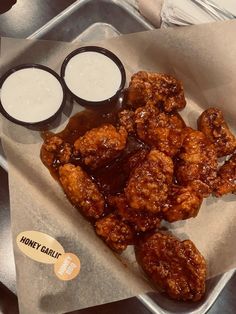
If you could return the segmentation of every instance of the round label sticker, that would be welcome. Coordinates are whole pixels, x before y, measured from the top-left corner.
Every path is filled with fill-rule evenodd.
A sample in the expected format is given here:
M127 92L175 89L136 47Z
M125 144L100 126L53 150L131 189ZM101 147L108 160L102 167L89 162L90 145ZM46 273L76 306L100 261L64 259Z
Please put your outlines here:
M78 257L75 254L71 253L66 253L62 255L58 258L58 259L54 265L54 271L56 275L60 280L64 280L65 281L73 279L79 274L80 270L80 261Z
M39 262L49 264L54 264L62 254L66 253L65 252L61 244L56 240L50 236L44 233L36 231L25 231L20 233L17 237L16 241L19 248L23 253L32 259Z

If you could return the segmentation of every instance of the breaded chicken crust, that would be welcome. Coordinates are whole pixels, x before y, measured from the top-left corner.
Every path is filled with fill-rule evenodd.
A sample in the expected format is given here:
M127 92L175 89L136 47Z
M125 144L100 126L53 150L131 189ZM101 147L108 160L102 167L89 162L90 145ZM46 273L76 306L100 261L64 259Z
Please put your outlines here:
M109 205L115 208L117 214L121 219L123 221L129 224L136 233L145 232L156 229L156 228L160 226L160 222L161 220L159 216L155 214L147 212L139 211L135 211L130 208L127 203L127 201L124 195L122 194L123 195L111 196L109 198Z
M174 184L171 186L167 201L163 208L162 207L163 218L169 222L175 222L175 221L188 219L194 217L196 217L199 211L204 197L207 192L208 194L208 189L205 184L198 180L199 181L194 181L190 182L187 186L181 186Z
M74 144L74 154L81 156L83 161L85 165L92 169L95 169L99 167L103 166L119 156L119 155L126 146L127 134L126 130L122 126L118 131L114 126L110 124L106 124L101 126L97 128L94 128L86 132L85 135L77 139Z
M218 179L216 188L215 193L216 196L219 197L229 193L235 193L236 195L236 154L233 154L230 159L225 162L218 172Z
M58 136L55 135L45 140L41 148L41 158L44 164L48 167L59 164L65 164L69 162L72 154L72 148L70 144L65 142L63 139Z
M236 149L236 138L231 131L228 126L224 118L222 111L216 108L209 108L202 113L198 119L198 129L204 133L210 141L214 144L218 157L226 156L232 154Z
M77 208L81 211L83 215L90 219L97 219L103 215L104 211L104 205L105 203L103 195L100 192L96 184L83 169L79 166L75 166L71 164L66 164L59 167L59 179L62 187L70 202Z
M194 181L199 180L206 184L209 189L209 195L215 187L217 180L217 157L214 145L208 140L205 134L200 131L197 131L190 128L186 128L183 143L180 152L177 156L178 158L175 164L175 171L178 184L183 185L188 185L188 183Z
M132 76L127 92L127 104L132 108L137 108L141 106L150 105L158 105L162 107L165 112L170 112L183 109L186 105L186 101L184 95L183 86L181 82L172 76L170 75L152 72L139 71Z
M138 262L144 271L155 285L161 290L169 295L172 299L188 301L186 300L199 301L203 296L205 291L206 269L206 264L205 259L190 240L181 241L177 238L173 236L158 232L143 238L135 248L136 256Z
M135 111L134 120L135 129L140 140L152 147L157 149L172 157L177 154L182 144L183 140L183 129L185 128L185 124L183 120L178 113L167 114L159 111L159 109L153 106L146 106L139 108Z
M97 234L98 235L102 238L109 247L118 253L120 253L126 249L128 245L133 244L134 240L134 234L130 226L124 222L116 215L112 213L105 217L98 220L95 225L95 230Z
M161 211L161 207L168 197L169 187L172 181L173 175L173 163L171 158L167 156L163 153L157 150L151 150L147 156L145 160L136 167L131 174L124 192L129 207L136 211L141 211L153 213L157 213Z

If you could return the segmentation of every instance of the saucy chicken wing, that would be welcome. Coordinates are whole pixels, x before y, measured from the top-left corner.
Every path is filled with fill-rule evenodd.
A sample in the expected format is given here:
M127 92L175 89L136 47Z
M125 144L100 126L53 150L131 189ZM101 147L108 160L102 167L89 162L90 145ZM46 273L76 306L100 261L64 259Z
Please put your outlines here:
M65 141L58 136L57 137L56 135L46 139L43 144L41 150L41 158L45 166L49 167L54 165L55 167L61 165L59 164L64 164L69 162L72 154L72 148L70 144L65 142Z
M131 80L127 92L127 103L131 108L135 108L146 105L157 105L162 107L165 112L170 112L176 110L180 110L184 108L186 104L182 83L170 75L151 72L139 71L131 77Z
M81 167L70 164L65 164L59 168L59 179L62 187L65 193L72 204L77 208L88 218L93 219L97 219L103 215L104 211L104 197L99 191L97 186L92 180L89 176Z
M198 129L203 132L214 145L217 153L217 157L221 157L232 154L236 149L236 139L234 135L233 135L224 119L222 111L216 108L209 108L202 113L198 119Z
M205 192L206 187L207 186L200 181L194 181L185 186L181 186L173 184L170 190L167 201L162 210L163 215L164 219L170 222L175 222L175 221L188 219L192 217L196 217L198 213L202 203L204 195L208 192L208 187Z
M119 125L125 128L128 133L131 134L135 132L134 123L134 111L125 109L121 111L118 114Z
M116 195L118 196L113 196L109 197L109 204L114 208L115 208L117 214L121 219L123 221L129 224L136 233L149 231L157 228L160 224L161 219L157 215L147 212L140 211L140 212L132 210L129 206L128 207L127 201L124 195Z
M179 150L182 144L183 139L182 132L185 127L185 123L179 114L168 114L159 111L159 109L153 106L143 106L145 107L138 108L135 112L134 120L135 124L135 128L138 136L142 141L150 146L155 148L166 154L171 157L175 155Z
M128 204L133 210L137 211L141 211L153 213L157 213L160 211L161 207L168 197L169 187L172 181L173 175L173 163L170 157L167 156L163 153L157 150L151 150L144 161L141 163L132 171L126 187L124 190L124 193Z
M177 237L158 232L142 239L135 248L136 256L138 262L144 271L152 281L159 289L168 294L171 298L184 301L188 300L197 301L201 299L205 292L206 270L206 262L191 240L180 241Z
M116 215L112 213L105 217L98 220L95 225L95 230L97 234L101 237L110 248L119 253L126 249L128 245L133 244L134 235L132 230L130 226L124 222Z
M236 154L232 155L230 159L225 162L223 166L219 168L218 175L218 180L216 189L215 194L218 197L222 196L222 195L230 193L234 193L236 194Z
M84 164L92 169L95 169L108 163L112 160L119 156L120 152L126 147L127 134L126 130L122 127L118 130L111 124L107 124L96 128L94 128L86 132L85 135L77 139L74 144L74 154L82 157Z
M208 140L204 133L189 128L184 129L184 138L182 146L180 152L177 156L177 161L175 167L176 175L179 185L188 185L188 183L197 180L201 181L207 185L209 189L209 193L211 193L215 186L217 179L217 157L214 145Z

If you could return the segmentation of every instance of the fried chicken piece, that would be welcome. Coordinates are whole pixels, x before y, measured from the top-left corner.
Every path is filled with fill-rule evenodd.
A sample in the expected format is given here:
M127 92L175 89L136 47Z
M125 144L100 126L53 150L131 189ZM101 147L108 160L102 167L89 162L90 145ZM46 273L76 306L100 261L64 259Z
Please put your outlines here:
M203 296L205 292L206 270L206 264L205 259L190 240L181 241L177 238L173 236L158 232L143 238L135 248L136 256L138 262L144 271L156 286L161 290L169 295L172 299L187 301L187 300L196 301L200 300Z
M217 157L221 157L232 154L236 149L236 139L234 135L233 135L224 119L222 111L216 108L209 108L202 113L198 119L198 129L203 132L214 145L217 153Z
M134 127L134 111L125 109L118 113L118 117L119 125L120 125L125 128L127 132L131 134L135 132Z
M175 110L180 110L184 108L186 104L182 83L170 75L158 73L151 72L139 71L131 77L131 80L127 92L127 103L131 108L135 108L149 104L154 105L161 105L165 112L171 112Z
M145 160L136 167L131 174L126 187L124 190L125 195L128 204L133 210L141 212L157 213L160 211L161 207L166 200L168 195L169 189L169 185L171 184L173 175L173 163L170 157L167 156L163 153L157 150L151 150L147 156Z
M61 164L64 164L69 162L72 154L72 148L70 144L65 142L63 139L56 135L46 139L43 144L41 150L41 159L45 166L49 167L53 165L57 166Z
M115 208L117 214L121 219L123 221L129 224L135 232L144 232L152 230L157 228L160 224L161 219L157 215L147 212L138 212L133 210L128 206L127 201L124 195L119 195L115 196L110 196L108 201L111 206Z
M164 113L159 111L159 109L153 106L143 106L145 107L138 108L135 112L135 116L134 118L136 131L138 136L142 141L151 146L172 157L178 152L182 144L183 139L182 132L183 128L185 128L185 124L183 120L180 115L175 113L169 114Z
M185 186L180 186L173 184L170 190L169 195L167 201L162 210L164 219L171 223L176 221L188 219L192 217L196 217L202 204L203 198L208 192L208 186L206 190L206 185L200 181L194 181Z
M118 253L120 253L126 249L128 245L133 244L134 238L134 234L130 226L128 225L124 222L116 215L112 213L105 217L98 220L95 225L95 230L98 235L102 238L109 247Z
M236 194L236 154L232 155L230 159L225 162L223 166L219 168L218 175L218 180L216 189L215 194L218 197L222 196L222 195L230 193L234 193Z
M59 168L59 179L62 187L70 202L83 213L84 216L91 219L97 219L103 215L104 211L104 197L99 191L97 186L92 180L89 176L81 167L70 164L65 164Z
M216 184L217 180L217 158L215 148L214 146L201 131L197 131L187 127L184 131L184 138L182 146L179 154L177 155L178 159L175 166L177 182L181 185L188 185L188 183L197 180L199 180L206 184L209 188L208 194L210 194L214 188Z
M110 124L106 124L101 126L97 128L94 128L86 132L85 135L77 139L74 144L74 155L80 155L85 165L93 169L103 166L119 156L119 155L126 146L127 134L126 130L121 126L118 131L114 126Z

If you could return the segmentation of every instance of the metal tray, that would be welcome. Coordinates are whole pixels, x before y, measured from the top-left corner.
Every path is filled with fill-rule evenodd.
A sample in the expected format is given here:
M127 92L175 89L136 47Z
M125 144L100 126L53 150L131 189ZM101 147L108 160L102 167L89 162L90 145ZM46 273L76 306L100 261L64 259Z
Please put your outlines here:
M38 30L28 37L28 39L42 39L64 41L71 42L78 41L82 42L93 41L97 41L129 33L150 30L154 28L151 24L142 17L137 10L134 5L129 4L128 1L106 0L79 0L70 6ZM136 296L151 313L190 313L194 314L205 313L210 308L234 273L234 269L224 274L211 279L207 281L207 289L205 299L200 302L194 303L181 303L172 301L164 297L158 293L152 293ZM7 170L7 163L0 145L0 165ZM128 0L134 4L135 0Z

